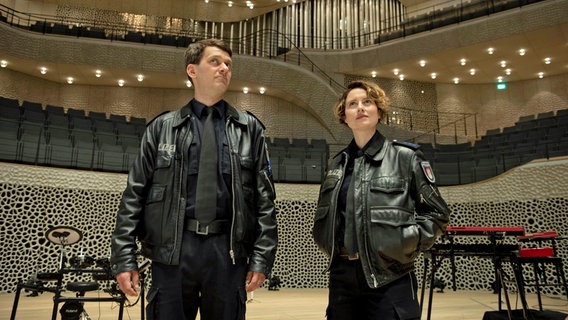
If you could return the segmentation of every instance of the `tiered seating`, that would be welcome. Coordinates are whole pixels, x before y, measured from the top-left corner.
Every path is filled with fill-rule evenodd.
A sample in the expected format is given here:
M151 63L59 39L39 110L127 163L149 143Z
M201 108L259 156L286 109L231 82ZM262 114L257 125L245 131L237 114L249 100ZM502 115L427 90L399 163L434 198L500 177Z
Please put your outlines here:
M488 130L487 134L473 144L441 145L432 146L428 144L422 147L427 159L432 161L440 185L453 185L485 180L493 177L506 171L535 159L555 157L568 155L568 109L558 111L556 115L552 112L541 113L535 116L524 116L513 126L500 129Z
M140 138L145 127L146 120L142 118L133 118L127 122L125 116L111 115L107 120L106 113L92 112L87 116L83 110L69 108L66 113L62 107L49 105L44 110L41 104L24 101L20 107L17 100L9 99L0 97L0 160L61 167L118 172L126 172L134 158L138 153Z
M274 180L278 182L296 182L321 183L325 170L329 153L328 146L325 140L312 139L310 143L307 139L294 139L290 141L286 138L274 138L272 142L269 146L270 157Z

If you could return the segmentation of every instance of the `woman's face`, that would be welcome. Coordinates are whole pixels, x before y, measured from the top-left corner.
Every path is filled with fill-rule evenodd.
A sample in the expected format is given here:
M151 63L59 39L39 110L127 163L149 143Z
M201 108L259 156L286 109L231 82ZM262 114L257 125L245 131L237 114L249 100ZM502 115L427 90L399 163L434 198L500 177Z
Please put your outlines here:
M361 88L354 88L348 94L345 103L345 122L353 131L360 130L376 130L376 127L379 122L381 116L378 108L374 101L368 97L367 92Z

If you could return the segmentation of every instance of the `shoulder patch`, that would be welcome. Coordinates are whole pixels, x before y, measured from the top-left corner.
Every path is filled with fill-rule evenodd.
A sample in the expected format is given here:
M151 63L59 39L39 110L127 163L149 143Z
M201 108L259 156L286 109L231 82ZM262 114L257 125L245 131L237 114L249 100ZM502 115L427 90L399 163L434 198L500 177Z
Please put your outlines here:
M424 174L429 182L434 183L436 182L432 167L428 161L421 161L420 164Z
M415 150L419 149L420 146L417 144L409 142L393 140L393 144L403 146L409 148L413 150Z
M257 120L260 124L265 131L266 129L266 128L260 119L251 112L250 111L246 111L247 115L248 114Z

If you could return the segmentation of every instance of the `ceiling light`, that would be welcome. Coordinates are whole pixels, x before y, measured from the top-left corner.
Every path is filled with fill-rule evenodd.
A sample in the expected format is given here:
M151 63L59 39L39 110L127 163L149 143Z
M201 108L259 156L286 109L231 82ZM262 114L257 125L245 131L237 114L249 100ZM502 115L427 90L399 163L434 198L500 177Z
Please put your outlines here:
M503 61L500 61L500 66L504 68L507 66L507 62L505 60L501 60Z
M260 94L264 94L266 91L265 87L260 87L259 90Z
M73 84L74 80L74 78L72 77L68 77L67 80L68 85L69 84Z
M432 79L436 79L437 77L437 73L431 73L430 75Z
M420 66L423 67L426 65L426 61L424 60L420 60L419 63Z
M546 57L544 60L545 65L546 64L550 64L551 62L551 58L550 57Z
M118 84L121 88L122 87L125 85L125 81L123 79L119 79L121 80L118 80Z
M376 71L372 71L371 74L371 75L374 79L377 75L377 72Z
M472 75L472 76L476 74L476 69L473 68L469 70L470 75Z
M399 73L399 69L394 69L393 71L394 75L398 75Z
M503 82L503 77L502 76L498 76L497 79L497 80L499 83Z
M460 65L464 66L465 64L466 66L466 60L467 59L464 58L460 59Z
M209 3L209 0L204 0L205 3Z
M99 77L101 77L102 73L102 71L97 69L95 72L95 76L98 78Z
M456 78L453 79L454 84L459 84L460 80L460 79L456 77Z
M246 94L249 92L249 88L247 87L243 87L243 93Z
M192 87L192 84L190 80L186 80L186 82L185 82L187 87L189 88Z
M544 76L544 72L539 72L538 75L538 77L542 79Z
M233 6L233 1L228 1L228 6L231 7Z
M399 77L400 80L404 80L405 76L404 74L400 74Z
M137 79L140 83L141 82L144 80L144 75L140 74L137 75Z
M520 50L519 48L519 52L518 50L520 56L524 56L526 54L526 50L522 48Z
M505 70L506 75L510 75L511 73L511 68L510 70L509 68Z
M8 63L6 60L1 60L0 63L0 67L4 68L7 67Z
M488 54L492 55L494 52L494 48L491 47L487 49Z
M45 67L41 67L40 70L41 75L42 74L46 74L47 72L47 68Z

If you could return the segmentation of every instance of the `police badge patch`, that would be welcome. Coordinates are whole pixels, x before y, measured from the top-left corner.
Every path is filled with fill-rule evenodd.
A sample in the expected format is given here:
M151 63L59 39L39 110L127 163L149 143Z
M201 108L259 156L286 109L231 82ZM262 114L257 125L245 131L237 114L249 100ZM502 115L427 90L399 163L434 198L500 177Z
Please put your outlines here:
M435 177L431 166L429 162L427 161L422 161L420 164L425 175L429 182L434 183L435 183Z

